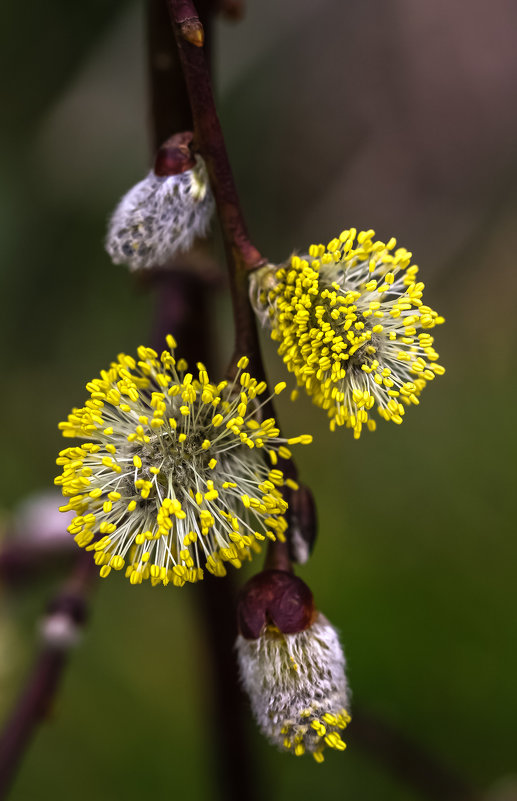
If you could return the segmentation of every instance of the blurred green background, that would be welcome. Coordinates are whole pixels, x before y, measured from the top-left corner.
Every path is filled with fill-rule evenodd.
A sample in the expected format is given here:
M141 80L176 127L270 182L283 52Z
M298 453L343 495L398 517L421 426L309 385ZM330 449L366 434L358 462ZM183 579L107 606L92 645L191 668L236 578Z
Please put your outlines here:
M313 431L317 442L297 454L302 478L313 488L319 510L320 537L312 559L299 573L313 588L318 605L342 632L355 701L399 730L493 799L517 798L516 745L517 675L514 504L516 438L511 409L515 405L517 141L515 6L510 2L397 0L252 2L238 25L217 21L215 55L222 122L252 238L273 261L316 240L325 242L345 227L374 228L382 239L394 235L413 252L427 286L426 301L446 316L447 324L438 330L437 347L447 375L428 387L401 427L380 423L377 432L354 441L347 430L331 435L320 412L303 399L293 406L280 398L279 415L287 433ZM148 339L154 305L122 268L112 266L102 247L106 219L119 196L146 173L149 162L143 12L140 4L90 2L87 7L51 0L38 8L6 2L1 32L6 90L2 136L0 201L3 391L0 398L2 426L2 504L4 520L26 496L51 486L60 439L55 425L84 395L83 385L120 350L130 351ZM192 588L153 591L118 578L101 583L88 632L69 669L50 722L38 731L11 796L14 801L139 799L145 796L217 799L206 668ZM354 743L352 724L346 754L330 754L323 766L274 752L249 722L250 738L271 801L333 793L348 799L414 801L425 798ZM31 661L35 621L59 574L0 598L0 713L6 715ZM224 291L215 297L220 368L230 356L232 335L229 303ZM272 345L263 340L271 381L285 377ZM242 581L260 566L260 557L237 577Z

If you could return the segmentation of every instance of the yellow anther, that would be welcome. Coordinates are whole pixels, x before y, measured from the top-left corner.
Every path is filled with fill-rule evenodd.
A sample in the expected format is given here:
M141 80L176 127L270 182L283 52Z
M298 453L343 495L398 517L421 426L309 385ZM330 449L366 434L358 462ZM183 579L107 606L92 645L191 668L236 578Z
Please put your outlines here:
M199 379L186 371L186 362L177 362L167 349L158 356L154 350L140 347L137 360L124 354L90 384L90 398L82 409L74 409L61 429L66 437L76 436L95 440L60 452L58 460L62 473L56 480L67 500L64 508L76 514L68 528L79 546L90 549L103 575L122 569L133 584L145 582L180 585L202 579L204 565L217 576L225 575L224 561L237 568L259 548L258 540L285 538L287 505L278 489L285 481L280 470L269 479L264 465L275 467L279 450L283 458L291 457L273 417L262 421L253 401L268 390L264 382L258 382L247 372L242 372L236 382L211 384L203 364L198 363ZM309 280L300 297L302 318L306 291L313 286ZM241 372L248 367L247 356L239 362ZM328 356L324 341L317 358ZM284 388L284 381L275 387L276 394ZM288 485L294 490L298 484L290 479ZM250 510L241 521L243 507ZM176 343L168 337L167 344L172 348Z

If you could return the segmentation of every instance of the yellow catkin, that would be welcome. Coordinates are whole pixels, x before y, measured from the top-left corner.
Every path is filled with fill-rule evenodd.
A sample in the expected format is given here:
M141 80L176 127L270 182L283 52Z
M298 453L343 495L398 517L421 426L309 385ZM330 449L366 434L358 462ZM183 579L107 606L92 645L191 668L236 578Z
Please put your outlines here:
M199 362L197 374L188 371L187 363L174 357L175 340L168 336L166 350L159 354L151 348L139 347L136 358L123 353L86 386L90 396L82 408L75 408L59 427L64 437L81 439L83 443L61 450L57 462L63 471L55 480L67 500L62 510L76 512L69 529L78 545L92 551L103 577L125 568L126 577L135 585L147 580L154 584L179 586L202 579L205 569L217 576L225 575L225 562L239 568L264 539L285 539L287 505L282 494L282 487L295 485L276 467L277 453L288 454L287 440L280 437L275 419L261 420L256 410L267 398L267 385L256 381L247 371L248 357L241 357L234 382L211 383L203 365ZM304 434L295 440L301 444L311 440ZM280 393L286 384L278 384L272 394Z
M310 245L307 257L292 256L289 263L278 268L268 264L252 276L251 295L256 311L269 328L286 366L316 405L327 411L331 429L341 426L352 427L355 439L359 437L364 427L374 431L373 408L383 419L401 423L408 404L418 404L418 398L427 383L445 371L439 363L430 331L445 320L422 301L424 283L417 281L418 266L411 264L411 252L397 247L394 237L386 243L373 239L374 232L348 229L326 245Z

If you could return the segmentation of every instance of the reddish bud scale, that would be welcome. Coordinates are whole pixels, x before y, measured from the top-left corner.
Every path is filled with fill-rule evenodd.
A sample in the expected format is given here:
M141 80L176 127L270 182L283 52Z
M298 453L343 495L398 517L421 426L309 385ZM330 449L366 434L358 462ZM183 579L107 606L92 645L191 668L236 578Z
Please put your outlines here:
M302 580L291 573L280 570L264 570L245 584L239 595L237 608L238 628L243 637L247 639L257 639L267 625L274 625L284 634L293 634L307 629L315 620L316 612L312 592Z
M204 44L204 29L198 18L189 18L180 23L180 31L183 38L191 44L197 47L202 47Z
M187 131L177 134L171 137L161 146L157 152L153 168L155 175L164 177L169 176L178 175L194 167L196 163L195 157L191 151L190 146L193 136L192 132Z

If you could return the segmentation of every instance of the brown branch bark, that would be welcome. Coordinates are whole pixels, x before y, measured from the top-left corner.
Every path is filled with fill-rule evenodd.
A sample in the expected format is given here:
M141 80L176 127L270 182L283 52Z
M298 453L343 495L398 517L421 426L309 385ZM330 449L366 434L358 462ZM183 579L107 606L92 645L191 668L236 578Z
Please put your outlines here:
M191 0L167 0L170 15L183 70L192 114L194 134L194 144L205 160L216 203L225 246L232 299L235 330L235 348L228 370L229 377L234 374L239 359L245 354L250 359L250 371L258 381L265 379L255 316L250 304L248 292L248 276L250 272L267 262L249 238L231 168L222 130L215 105L210 71L203 45L204 36L193 36L191 32L203 30L196 7ZM288 570L291 566L288 549L284 543L278 541L268 544L268 560ZM276 417L273 404L270 400L265 409L265 413ZM284 463L292 476L297 473L293 464Z
M236 585L234 576L229 575L223 580L208 575L197 585L195 594L200 630L200 639L208 681L202 684L208 688L205 704L210 710L207 723L212 728L213 770L217 778L217 794L226 801L257 801L261 797L259 777L254 765L247 730L247 716L246 702L240 687L233 647L236 637ZM154 271L151 279L157 298L153 339L155 348L161 350L166 333L173 333L180 346L182 356L192 365L201 360L211 373L213 366L213 312L214 270L207 269L207 255L198 247L186 259L179 258L168 269ZM155 147L176 131L192 127L190 106L169 21L165 0L149 0L149 60L151 72L152 122L152 140ZM205 49L210 46L213 3L200 4L200 11L203 22ZM157 70L157 65L168 65L166 75ZM192 259L199 260L198 269L193 269ZM170 108L170 100L174 95L176 107ZM207 70L211 60L207 53Z
M38 726L44 721L50 709L58 689L75 639L87 619L89 595L93 582L97 575L97 567L89 553L80 552L70 575L59 592L50 602L42 626L42 643L34 664L0 738L0 800L6 798L20 763Z
M39 575L46 575L50 569L59 566L67 566L77 558L77 549L71 538L66 535L40 541L19 541L13 538L6 541L0 553L0 580L7 585L18 585L33 579Z
M235 350L230 370L234 370L237 361L243 355L248 355L254 376L260 381L264 375L254 315L249 302L247 272L267 262L249 239L243 216L214 100L210 72L204 47L192 43L191 30L201 25L196 8L190 0L167 0L189 97L194 129L194 144L205 160L216 202L226 251L235 322Z

